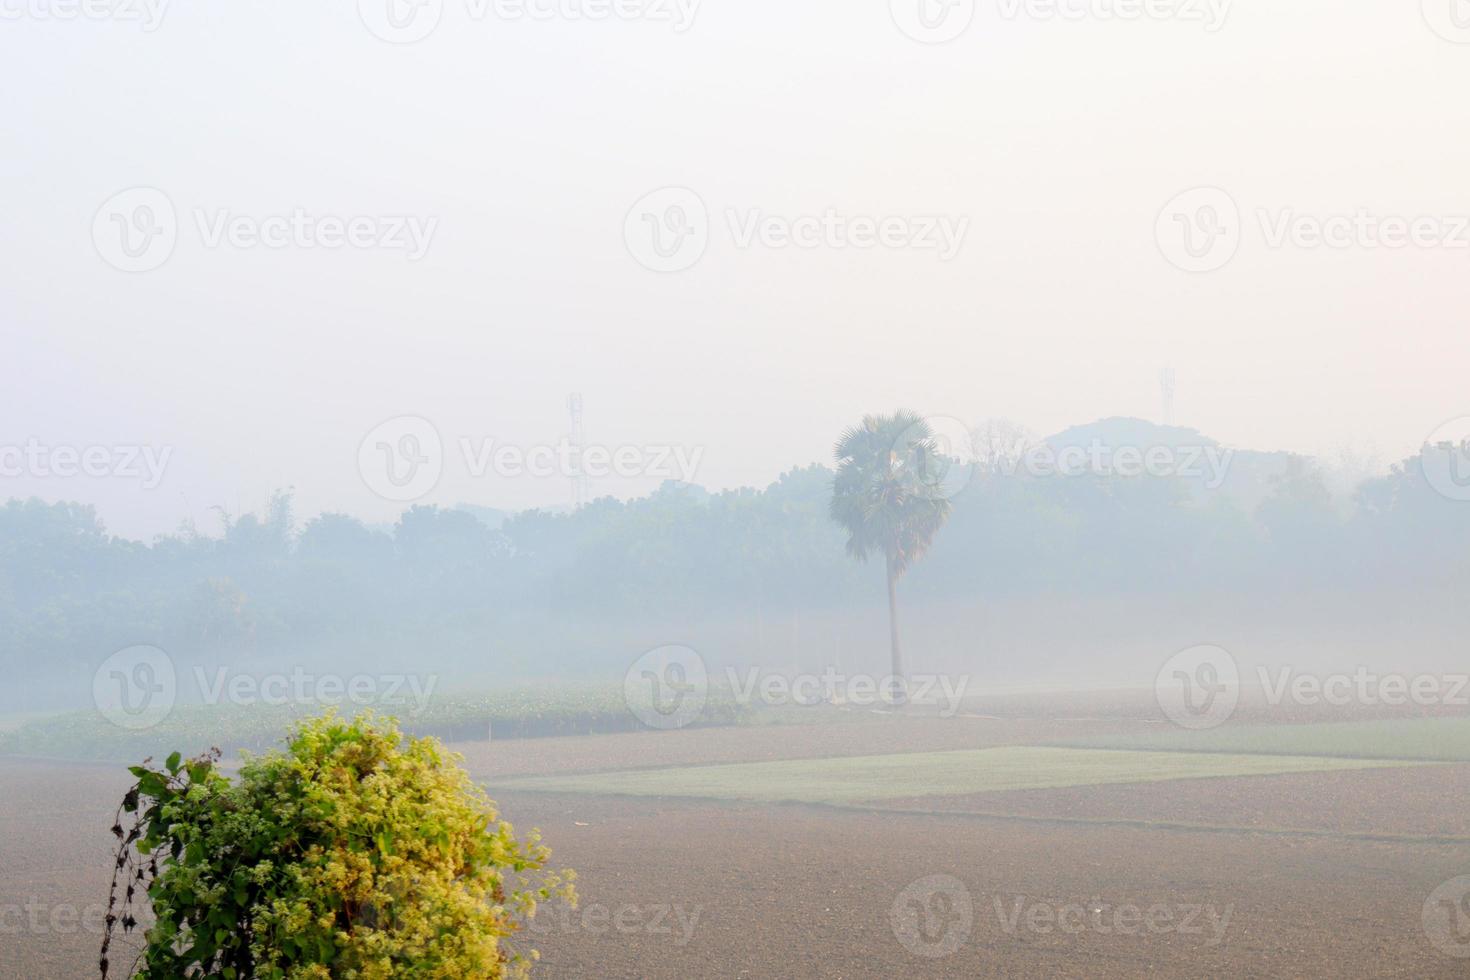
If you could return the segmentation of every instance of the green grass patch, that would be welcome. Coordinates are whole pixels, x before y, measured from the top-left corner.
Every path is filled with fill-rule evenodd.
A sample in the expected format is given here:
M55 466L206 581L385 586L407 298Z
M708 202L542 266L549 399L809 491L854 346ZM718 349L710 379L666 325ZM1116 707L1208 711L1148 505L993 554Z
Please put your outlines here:
M1206 731L1169 730L1151 733L1098 736L1058 743L1074 747L1187 752L1232 753L1452 762L1470 760L1470 718L1449 717L1296 725L1250 725L1228 726Z
M559 777L537 777L497 781L496 788L583 794L685 797L774 802L846 803L906 797L967 794L1011 790L1390 767L1403 763L1372 760L1107 750L1030 746L1011 746L972 750L786 761L615 772Z

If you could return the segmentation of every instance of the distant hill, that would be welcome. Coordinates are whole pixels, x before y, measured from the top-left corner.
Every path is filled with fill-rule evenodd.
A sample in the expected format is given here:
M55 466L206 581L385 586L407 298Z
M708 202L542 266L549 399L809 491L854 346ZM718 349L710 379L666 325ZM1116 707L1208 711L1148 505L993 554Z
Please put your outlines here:
M1221 443L1191 428L1161 425L1142 419L1130 417L1113 417L1071 427L1042 440L1055 448L1090 445L1095 440L1109 446L1169 447L1200 446L1219 447Z
M1272 493L1274 481L1286 472L1295 454L1285 452L1266 452L1230 448L1193 428L1160 425L1143 419L1128 417L1113 417L1082 425L1074 426L1042 440L1057 451L1070 447L1089 449L1096 445L1114 452L1123 447L1133 447L1144 453L1156 447L1168 448L1184 483L1197 501L1204 502L1217 496L1228 499L1249 513Z

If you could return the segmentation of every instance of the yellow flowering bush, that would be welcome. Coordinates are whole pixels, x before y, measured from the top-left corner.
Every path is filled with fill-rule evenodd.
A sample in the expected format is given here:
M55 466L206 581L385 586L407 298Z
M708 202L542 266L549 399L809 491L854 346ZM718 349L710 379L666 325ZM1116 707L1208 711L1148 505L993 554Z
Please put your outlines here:
M569 873L547 873L548 852L535 834L519 839L452 755L433 739L405 739L393 721L365 715L349 721L330 714L301 724L290 736L286 750L247 760L234 781L218 771L218 752L184 763L176 752L162 768L132 767L139 783L125 796L113 831L120 842L101 960L102 977L108 977L115 925L130 933L137 925L132 903L144 893L156 919L128 976L160 980L187 977L376 980L387 978L498 978L524 975L536 954L516 955L504 943L549 898L575 899ZM122 829L127 813L134 815L131 831Z

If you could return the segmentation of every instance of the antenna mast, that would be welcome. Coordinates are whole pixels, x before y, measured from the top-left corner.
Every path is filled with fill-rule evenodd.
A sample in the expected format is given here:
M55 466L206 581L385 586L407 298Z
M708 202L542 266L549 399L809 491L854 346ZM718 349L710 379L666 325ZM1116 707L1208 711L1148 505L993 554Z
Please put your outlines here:
M1174 400L1177 387L1176 371L1171 367L1166 367L1160 372L1159 380L1162 397L1162 423L1167 426L1173 424L1173 418Z

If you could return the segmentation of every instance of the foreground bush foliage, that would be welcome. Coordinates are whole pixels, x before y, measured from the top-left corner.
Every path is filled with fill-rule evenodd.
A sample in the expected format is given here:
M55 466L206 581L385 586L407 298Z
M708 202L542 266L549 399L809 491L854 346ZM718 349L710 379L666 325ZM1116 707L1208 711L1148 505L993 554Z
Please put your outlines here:
M452 755L433 739L407 740L392 721L365 715L349 721L331 714L303 723L291 734L286 751L247 760L233 781L218 769L218 751L186 762L175 752L161 768L131 767L138 782L124 797L113 832L120 842L100 967L105 979L125 940L112 949L117 925L127 934L138 928L135 908L145 897L155 921L125 975L160 980L184 977L263 978L493 978L524 975L536 954L516 955L503 942L548 898L574 899L570 875L545 872L549 852L534 835L519 840Z

